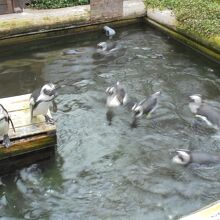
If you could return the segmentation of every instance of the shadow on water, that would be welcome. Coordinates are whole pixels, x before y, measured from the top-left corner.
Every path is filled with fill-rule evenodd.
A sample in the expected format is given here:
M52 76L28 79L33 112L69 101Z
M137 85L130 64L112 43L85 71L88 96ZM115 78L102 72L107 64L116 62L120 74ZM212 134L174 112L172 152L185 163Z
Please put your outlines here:
M193 166L183 167L172 164L170 152L180 148L216 153L220 152L220 140L215 131L201 127L196 132L191 126L193 119L188 107L188 96L195 93L200 93L220 109L219 89L220 91L219 65L208 60L202 56L178 43L151 27L139 25L133 25L116 29L117 35L114 39L120 47L111 53L98 53L96 46L98 42L107 40L102 32L80 35L69 36L27 43L25 47L16 45L9 51L4 50L0 55L0 96L3 97L29 93L49 80L57 85L59 95L56 100L58 109L54 114L57 124L57 135L58 143L55 161L42 164L35 164L20 170L16 174L1 178L0 187L0 217L19 219L144 219L152 220L157 219L176 219L218 199L220 195L219 166ZM113 85L117 81L122 82L129 96L137 100L141 100L156 91L162 91L162 95L159 101L159 106L150 119L143 117L139 120L135 129L131 129L132 113L124 108L114 109L114 115L105 108L105 91L108 86ZM71 54L63 53L68 49L78 51Z

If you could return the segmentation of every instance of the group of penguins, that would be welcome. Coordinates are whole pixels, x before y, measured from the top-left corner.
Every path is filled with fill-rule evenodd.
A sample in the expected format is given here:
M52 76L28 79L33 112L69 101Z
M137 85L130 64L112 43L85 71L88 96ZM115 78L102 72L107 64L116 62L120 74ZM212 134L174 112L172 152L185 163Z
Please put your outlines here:
M106 115L110 126L113 115L113 109L116 107L122 106L126 107L133 112L133 118L131 124L132 128L136 127L138 120L144 116L148 117L157 109L158 105L158 100L161 94L161 91L157 91L148 97L138 102L133 101L128 99L128 95L123 85L119 81L115 85L106 89L106 105L108 109ZM203 122L214 129L219 130L220 128L220 111L206 102L202 100L202 96L199 94L196 94L189 96L190 101L189 102L189 108L194 115L197 120L193 122L200 125L202 121ZM204 152L197 152L184 149L176 150L176 155L171 159L174 163L183 165L187 165L191 163L205 164L214 163L220 163L220 155L216 155Z
M158 99L161 95L161 91L158 91L146 98L138 102L130 102L126 91L123 85L119 81L116 84L106 89L106 106L108 110L106 115L110 125L113 115L113 109L120 106L125 106L129 108L133 113L133 117L131 125L132 127L136 127L139 119L144 115L148 117L155 111L158 105ZM56 110L56 104L54 100L56 96L56 89L55 85L51 83L47 83L40 88L35 90L31 95L29 100L30 108L30 121L35 116L39 115L43 115L45 118L45 122L50 124L54 124L54 120L51 115L49 109L51 106ZM203 100L200 94L194 94L189 97L190 99L189 108L196 118L204 122L209 126L215 129L220 130L220 111ZM194 152L189 150L181 149L176 151L176 155L172 159L173 162L178 164L185 165L192 163L206 164L207 163L220 163L220 156L211 154L204 152ZM11 146L10 138L8 134L9 130L10 123L15 133L15 127L7 111L4 106L0 104L0 137L3 137L2 145L7 148ZM107 37L111 40L114 35L116 34L115 30L105 25L103 29ZM109 46L109 42L101 42L97 45L102 51L110 50ZM76 51L70 51L66 54L74 53Z

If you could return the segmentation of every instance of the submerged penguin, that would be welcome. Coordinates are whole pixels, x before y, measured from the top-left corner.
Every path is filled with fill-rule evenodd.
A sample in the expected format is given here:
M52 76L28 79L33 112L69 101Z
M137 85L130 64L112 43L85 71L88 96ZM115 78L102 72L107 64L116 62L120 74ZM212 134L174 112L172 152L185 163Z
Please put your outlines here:
M117 82L115 86L111 87L108 87L106 90L107 97L106 104L107 107L116 107L121 105L125 105L127 101L127 94L125 90L125 89L120 82Z
M116 34L115 30L107 26L104 26L103 28L107 37L109 37L109 39L112 39L115 34Z
M178 164L183 165L187 165L191 163L204 164L216 163L220 163L220 155L215 155L204 152L193 152L189 150L187 150L181 149L183 150L178 150L176 151L176 155L172 158L172 162Z
M9 127L10 122L15 133L15 129L12 121L7 111L3 106L3 105L0 104L0 136L4 137L3 138L3 140L2 145L6 147L6 148L10 147L11 143L8 135Z
M52 104L54 109L55 108L56 108L54 100L56 94L55 89L55 85L51 83L47 83L49 84L45 84L42 88L37 89L31 94L30 101L31 119L32 121L33 116L42 115L44 115L46 123L54 124L54 120L49 114L49 108Z
M218 130L220 127L220 111L217 109L211 106L207 103L203 102L202 99L201 95L197 94L193 95L191 95L190 98L191 102L189 103L189 107L192 113L195 114L195 117L201 119L209 126Z
M148 116L156 110L157 106L158 97L161 95L161 91L159 91L153 94L148 98L143 99L143 100L138 103L134 104L133 108L132 106L132 111L134 112L132 124L135 128L138 119L142 117L144 115Z
M116 42L112 42L108 41L109 42L101 42L97 44L98 49L102 51L107 51L112 52L116 50L117 50L117 43Z

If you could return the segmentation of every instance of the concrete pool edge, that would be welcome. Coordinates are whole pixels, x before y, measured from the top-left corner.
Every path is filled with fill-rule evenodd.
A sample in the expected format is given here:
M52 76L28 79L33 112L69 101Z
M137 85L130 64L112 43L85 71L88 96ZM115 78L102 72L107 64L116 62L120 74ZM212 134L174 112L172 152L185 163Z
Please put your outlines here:
M157 28L171 36L173 38L196 50L201 53L214 60L218 62L220 62L220 35L215 36L208 38L202 37L195 33L185 33L187 32L178 27L178 22L172 10L168 10L168 9L163 10L148 8L147 11L147 15L145 19L147 21L153 26Z
M52 37L57 30L61 36L66 34L81 33L101 29L102 25L107 24L118 26L141 21L143 18L155 27L166 33L175 39L196 50L218 62L220 62L220 36L216 36L211 39L204 39L203 37L193 34L186 33L178 28L178 23L174 14L171 10L163 10L147 8L142 0L131 0L127 1L124 1L123 8L123 16L119 18L112 18L100 20L92 20L90 14L90 6L88 5L58 9L42 10L28 10L23 14L16 14L0 15L0 46L20 43L37 39L41 39L45 37Z

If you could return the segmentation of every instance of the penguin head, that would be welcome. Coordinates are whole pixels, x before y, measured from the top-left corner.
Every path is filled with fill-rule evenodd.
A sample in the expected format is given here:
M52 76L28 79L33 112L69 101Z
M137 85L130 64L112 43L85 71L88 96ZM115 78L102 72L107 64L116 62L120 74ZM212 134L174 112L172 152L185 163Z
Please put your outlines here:
M158 91L156 92L151 95L150 96L151 99L156 99L156 101L161 94L161 91Z
M111 96L115 94L116 92L116 91L115 87L108 87L105 92L106 92L107 96Z
M202 98L200 94L195 94L190 96L189 97L191 102L193 102L198 105L201 105L202 101Z
M51 83L47 83L49 84L46 84L42 87L41 92L41 94L45 95L43 96L51 97L55 97L56 94L55 89L55 85Z
M176 155L172 158L172 162L177 164L186 165L190 163L191 162L191 158L190 151L184 150L178 150L176 151L177 155Z
M107 43L105 42L101 42L97 44L97 47L103 51L106 51L107 49Z
M141 117L143 114L143 106L136 104L132 107L132 111L134 112L134 117L137 118Z

